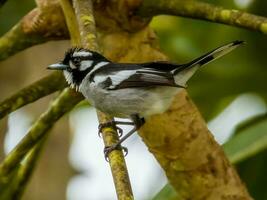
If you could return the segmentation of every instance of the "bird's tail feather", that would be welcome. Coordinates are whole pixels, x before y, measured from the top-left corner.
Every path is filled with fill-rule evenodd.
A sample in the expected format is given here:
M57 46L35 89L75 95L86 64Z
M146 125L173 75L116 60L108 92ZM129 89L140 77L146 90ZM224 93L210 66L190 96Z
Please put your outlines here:
M235 49L237 47L244 43L243 41L234 41L230 43L217 48L198 58L194 60L187 64L183 65L183 66L173 70L172 73L175 75L183 70L191 68L195 66L199 66L199 67L209 63L219 58Z

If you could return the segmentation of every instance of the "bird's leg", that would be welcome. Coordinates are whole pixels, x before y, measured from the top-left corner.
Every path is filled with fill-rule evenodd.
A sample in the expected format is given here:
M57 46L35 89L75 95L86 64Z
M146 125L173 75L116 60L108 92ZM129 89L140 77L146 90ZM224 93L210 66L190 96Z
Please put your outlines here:
M100 138L100 134L102 133L103 128L110 127L110 126L117 130L120 138L123 134L123 130L119 127L116 125L134 125L134 122L133 122L117 121L113 120L111 121L110 121L103 123L99 124L98 129L98 134Z
M115 144L111 146L106 146L104 149L104 151L105 159L108 160L108 154L112 151L116 149L124 149L122 150L126 153L124 154L127 155L128 151L126 147L122 147L121 144L123 142L135 132L142 126L145 122L144 118L141 118L137 115L132 115L131 117L133 121L132 123L134 124L134 128L131 130L125 135Z

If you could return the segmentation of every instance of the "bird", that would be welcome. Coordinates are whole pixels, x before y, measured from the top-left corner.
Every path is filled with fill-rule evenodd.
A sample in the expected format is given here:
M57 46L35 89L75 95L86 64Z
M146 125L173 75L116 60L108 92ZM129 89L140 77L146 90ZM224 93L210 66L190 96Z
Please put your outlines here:
M105 158L112 151L116 149L121 148L127 152L126 148L120 145L125 140L142 126L147 118L152 115L162 113L168 109L174 98L174 96L187 87L187 82L199 68L217 59L230 52L240 45L244 44L244 41L236 40L215 49L185 64L177 64L172 62L162 61L156 61L141 63L121 63L113 62L97 52L85 48L77 47L71 48L66 52L63 60L57 63L48 66L48 69L55 70L62 70L66 80L70 86L82 94L94 107L107 114L114 117L131 119L131 122L114 120L99 125L99 134L105 126L112 126L118 130L121 136L123 131L116 125L131 125L134 127L128 133L121 137L118 143L104 148Z

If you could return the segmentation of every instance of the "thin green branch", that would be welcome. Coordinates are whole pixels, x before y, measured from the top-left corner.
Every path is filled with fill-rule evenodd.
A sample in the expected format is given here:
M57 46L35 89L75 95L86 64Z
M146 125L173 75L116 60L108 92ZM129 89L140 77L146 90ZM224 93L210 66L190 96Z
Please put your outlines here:
M6 186L11 189L5 190L0 192L2 196L3 195L8 199L19 198L22 194L31 175L33 171L36 161L41 150L42 144L45 136L48 136L47 132L60 117L70 110L79 102L83 99L82 95L77 93L70 89L65 89L58 98L54 101L50 107L35 123L23 139L15 148L5 159L0 166L0 186ZM62 74L55 73L51 75L38 82L40 84L34 84L33 87L28 87L28 91L34 90L43 91L42 85L49 80L52 82L56 80L60 82L56 86L62 85L64 88L65 84L62 80ZM21 94L17 94L12 97L8 102L13 99L18 99L18 96L21 97ZM25 93L25 89L23 94L26 99ZM54 84L50 87L53 89ZM50 82L46 83L50 85Z
M86 48L96 51L99 51L96 35L95 20L93 16L92 3L90 0L89 1L81 0L74 0L73 2L79 30L82 43L82 45Z
M60 3L64 14L65 20L67 24L67 28L68 28L71 41L73 47L74 46L81 46L81 40L78 23L75 15L74 10L71 4L70 0L60 0Z
M4 160L0 165L0 182L5 183L8 179L9 174L17 167L25 156L33 147L35 145L46 135L48 131L63 115L69 111L79 102L84 98L81 95L68 88L63 91L59 96L59 97L54 100L46 112L42 114L38 120L34 123L26 135L17 146L13 149L11 153L8 154Z
M15 182L16 183L14 189L13 196L11 196L11 199L21 199L23 193L26 187L26 185L29 181L31 177L38 160L42 151L43 146L45 143L47 139L48 135L45 136L47 137L45 137L37 143L25 157L19 169L18 170Z
M38 34L30 34L26 33L23 29L22 21L21 21L17 24L10 30L4 35L0 38L0 60L3 60L29 47L46 42L48 40L42 36Z
M40 155L42 148L48 136L47 134L43 139L38 142L29 152L25 157L21 163L18 168L16 168L15 172L9 179L8 183L2 186L3 188L4 186L4 190L0 192L0 199L3 200L17 199L21 199L21 198L26 186L26 184L29 180L33 172Z
M35 122L26 135L22 140L4 160L0 165L0 199L18 199L20 198L33 171L36 162L45 140L44 137L48 136L47 132L59 118L74 107L83 97L70 89L66 89L61 94L52 104L46 112L41 115L39 119ZM66 38L65 26L64 19L61 14L59 6L55 6L53 2L47 2L39 8L36 8L29 13L14 27L0 39L0 61L26 48L49 40ZM26 88L20 91L0 104L0 116L2 117L14 110L26 104L34 101L41 97L49 94L57 90L62 89L66 86L66 84L61 73L54 73L40 80Z
M73 2L81 36L82 43L84 47L92 50L99 51L96 36L96 32L95 23L93 15L93 9L92 2L87 0L74 0ZM118 199L123 200L128 200L133 199L133 195L129 178L127 168L122 150L113 150L108 156L111 169ZM102 136L104 141L105 146L110 146L114 144L119 141L118 133L112 127L108 127L103 130ZM97 113L98 117L100 123L102 123L112 120L112 118L98 111Z
M71 41L73 46L76 46L81 45L81 40L79 31L77 29L79 28L78 25L76 17L72 6L70 2L70 0L60 0L60 2L65 18L69 32L69 33L71 36Z
M180 16L190 18L205 20L213 22L225 24L243 28L260 32L267 35L267 18L255 15L238 10L228 9L207 3L199 1L189 0L171 0L167 1L163 0L143 0L142 4L139 8L137 13L142 16L151 17L155 15L165 14L170 15Z
M4 60L10 56L32 46L49 41L54 40L60 40L69 38L67 31L66 26L59 3L55 1L37 1L41 4L39 6L31 11L18 22L13 28L0 38L0 60Z
M58 90L60 90L66 87L66 83L61 73L57 72L55 72L50 75L41 79L38 81L30 85L11 96L0 103L0 119L7 115L8 114L22 107L23 106L33 102Z

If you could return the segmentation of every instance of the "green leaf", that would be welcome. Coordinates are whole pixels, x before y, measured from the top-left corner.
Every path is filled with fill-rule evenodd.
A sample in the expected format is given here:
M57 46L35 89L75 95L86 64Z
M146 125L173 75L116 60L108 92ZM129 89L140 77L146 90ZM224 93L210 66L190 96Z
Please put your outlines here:
M164 200L177 199L177 195L174 189L170 184L166 184L153 199L154 200Z
M237 163L246 159L262 151L267 148L267 120L258 123L253 126L242 131L231 139L231 140L223 145L226 154L231 162L232 163Z

